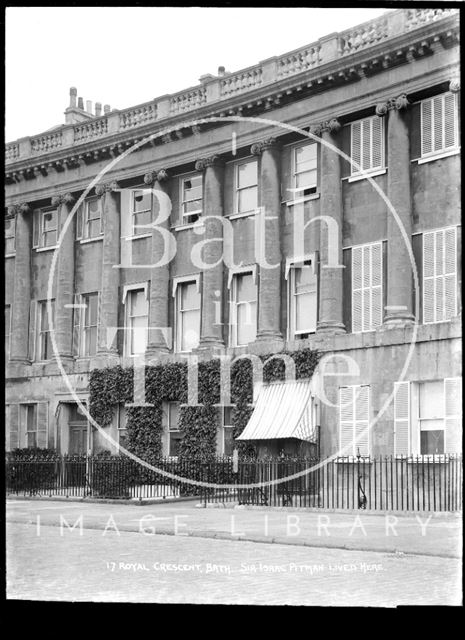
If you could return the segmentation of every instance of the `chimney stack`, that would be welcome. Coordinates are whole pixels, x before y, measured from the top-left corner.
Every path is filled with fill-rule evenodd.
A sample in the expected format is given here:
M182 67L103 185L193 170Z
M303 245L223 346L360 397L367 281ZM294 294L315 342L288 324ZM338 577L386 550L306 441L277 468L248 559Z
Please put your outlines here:
M70 108L76 108L77 96L77 88L73 87L71 87L70 90L70 105L69 103Z
M84 110L84 104L83 99L82 97L78 97L78 108L82 110Z
M93 115L92 108L92 102L91 100L87 100L86 103L86 112L90 114L91 115Z
M102 104L98 102L96 102L95 105L95 115L96 117L100 117L102 112Z
M218 69L218 76L221 77L225 75L225 67L223 66L219 66Z
M110 106L111 105L105 104L104 107L104 113L107 114L109 113L111 109Z

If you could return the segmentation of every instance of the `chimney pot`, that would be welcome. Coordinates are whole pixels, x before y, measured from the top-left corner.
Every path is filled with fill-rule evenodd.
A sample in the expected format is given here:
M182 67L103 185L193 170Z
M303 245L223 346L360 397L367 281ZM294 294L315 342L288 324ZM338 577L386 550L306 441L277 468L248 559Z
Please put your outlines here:
M97 117L101 116L102 110L102 104L98 102L96 102L95 105L95 116Z
M78 97L78 108L84 110L84 104L83 99L82 97Z
M218 69L218 76L224 76L225 74L225 67L223 66L219 66Z
M74 107L75 109L76 105L77 89L78 88L72 87L70 89L69 95L70 93L70 102L69 106L72 108Z

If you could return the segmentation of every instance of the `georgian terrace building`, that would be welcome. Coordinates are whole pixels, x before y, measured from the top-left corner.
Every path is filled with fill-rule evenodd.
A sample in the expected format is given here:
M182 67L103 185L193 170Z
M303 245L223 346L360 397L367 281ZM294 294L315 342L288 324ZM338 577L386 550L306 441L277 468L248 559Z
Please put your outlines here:
M269 354L308 347L333 356L325 375L326 403L312 398L311 421L319 426L321 455L331 455L344 446L349 454L426 454L458 451L461 439L460 256L459 21L455 9L409 9L396 11L341 33L333 33L308 46L231 74L220 67L217 75L204 75L197 86L122 111L85 103L72 88L64 126L6 144L5 290L6 408L6 448L41 446L72 453L109 447L86 422L62 376L52 350L46 303L52 266L51 302L57 347L61 362L79 399L87 401L89 371L121 362L129 365L138 352L175 360L190 352L208 359L216 355ZM210 243L204 255L213 268L200 270L193 257L197 243L226 235L226 225L205 216L222 216L232 228L232 264L222 260L221 242ZM141 226L159 218L161 201L171 203L170 217L159 225L175 239L176 251L167 263L156 267L164 246L159 230ZM165 407L165 454L175 454L180 435L176 425L177 405ZM226 406L218 438L218 453L231 452L230 412ZM328 218L335 221L337 267L328 261ZM125 442L124 408L118 409L111 430L116 442ZM119 331L112 344L107 330L117 327L150 329L147 333ZM243 437L264 438L257 418ZM354 437L380 413L373 429L356 444ZM290 451L298 436L280 443L268 442L270 453L284 442ZM358 363L360 375L348 375L348 358ZM257 259L256 246L261 248L270 269ZM262 405L262 423L271 421ZM306 231L295 234L298 219ZM396 399L383 408L395 389Z

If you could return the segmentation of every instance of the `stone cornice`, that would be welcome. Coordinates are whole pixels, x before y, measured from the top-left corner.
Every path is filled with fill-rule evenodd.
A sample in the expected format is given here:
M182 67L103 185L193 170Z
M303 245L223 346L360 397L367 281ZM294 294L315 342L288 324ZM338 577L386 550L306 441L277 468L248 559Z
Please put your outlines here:
M281 145L277 138L273 137L268 138L268 139L254 143L251 147L251 154L259 156L266 150L273 149L280 149Z
M83 136L81 124L77 138L72 125L48 133L12 142L6 145L8 179L16 181L52 170L63 171L83 162L87 163L107 156L118 155L137 140L154 133L154 128L166 132L167 124L181 123L186 120L232 113L239 115L256 115L306 92L327 90L346 82L351 82L401 63L410 63L441 48L442 44L448 48L456 43L458 28L457 15L437 10L408 9L393 12L381 19L389 24L385 35L379 30L380 38L371 41L369 25L361 25L319 41L320 52L312 58L313 45L293 53L265 61L249 70L261 69L260 82L256 84L247 82L252 72L228 74L225 78L234 89L222 94L222 78L215 78L211 81L216 91L203 92L202 86L158 99L158 109L150 109L153 102L126 110L112 112L106 115L107 127L95 127L101 118L84 124L90 130ZM180 131L172 136L174 142L184 133ZM366 38L358 37L365 28ZM302 59L298 64L293 62L301 55ZM344 49L337 48L343 40Z
M391 110L402 110L407 108L410 104L406 94L405 93L395 98L391 98L383 103L379 103L376 107L376 113L379 117L383 117Z
M70 193L63 193L65 194L61 194L53 196L51 200L52 206L56 206L57 207L61 205L62 204L69 205L74 204L75 200L74 196Z
M95 190L96 196L101 197L107 193L116 192L120 190L120 189L119 185L117 181L112 181L112 182L101 184L96 185Z
M342 126L340 122L335 118L328 120L323 122L317 125L310 126L310 131L313 135L320 136L324 133L327 132L334 135L338 133Z
M224 165L224 160L219 155L215 154L214 155L201 159L197 160L195 164L196 171L201 172L205 171L208 167L220 167Z

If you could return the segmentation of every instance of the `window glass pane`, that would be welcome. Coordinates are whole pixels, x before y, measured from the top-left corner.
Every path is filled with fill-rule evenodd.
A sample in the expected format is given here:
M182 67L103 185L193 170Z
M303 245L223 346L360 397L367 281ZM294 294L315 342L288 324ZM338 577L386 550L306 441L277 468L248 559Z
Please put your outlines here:
M182 285L181 286L181 309L185 310L200 309L200 294L197 290L197 283L187 283Z
M86 325L97 325L98 305L98 293L93 294L89 294L86 298L86 302L87 306L86 311Z
M98 327L94 326L86 329L85 342L85 355L96 355L97 335L97 328Z
M147 341L147 331L148 321L147 316L137 316L132 319L132 328L131 335L132 341L131 354L140 354L145 352Z
M420 384L420 419L432 419L437 418L442 419L444 415L443 386L443 381L435 381Z
M195 199L197 200L192 200L184 203L184 213L187 214L194 212L201 212L202 210L202 200L200 199Z
M31 405L30 405L26 407L26 425L27 431L36 431L35 411L35 407Z
M224 415L223 422L225 426L229 426L233 425L233 418L232 420L233 412L233 407L231 406L227 406L223 408Z
M245 345L255 340L256 336L256 302L251 303L245 303L237 306L237 341L238 345Z
M258 190L256 186L254 187L247 188L238 192L238 212L240 213L255 210L258 204Z
M317 144L309 144L295 149L296 172L304 171L310 169L316 168L316 158Z
M421 455L438 455L444 453L444 430L439 430L435 431L433 430L431 431L421 431L421 443L420 441L421 452L420 450Z
M316 276L313 272L313 269L309 266L299 268L295 268L295 281L296 293L312 292L312 291L316 290Z
M177 403L169 403L169 429L173 431L174 430L175 431L179 430L178 422L179 416L179 404Z
M131 316L142 316L147 315L148 311L148 302L144 290L137 290L135 291L130 291L130 310Z
M241 189L252 186L257 185L257 161L253 161L244 164L238 165L237 169L238 175L238 188Z
M316 186L317 180L317 175L316 170L312 171L307 171L296 175L296 188L299 189L306 188L310 188Z
M151 210L147 210L139 213L135 213L133 217L133 226L134 224L133 233L135 235L139 235L151 233L151 226L149 226L151 223Z
M233 432L233 428L225 426L223 431L224 435L224 456L231 456L233 453L234 445Z
M179 451L180 443L182 439L182 434L179 432L173 432L169 434L169 456L174 456L174 457L179 455Z
M189 351L197 347L199 343L200 323L200 310L192 310L190 311L183 311L181 320L182 324L181 347L181 351Z
M57 226L57 210L46 212L43 215L43 225L44 231L55 230L56 230Z
M100 219L100 213L99 200L97 199L94 199L87 201L86 206L87 204L87 219L90 220Z
M296 331L303 332L313 332L316 328L316 307L317 301L316 292L312 293L307 293L296 296Z
M137 212L149 210L151 209L151 190L138 190L133 192L133 212Z
M57 241L57 235L56 230L51 230L53 231L49 231L45 232L43 236L44 240L44 246L47 247L55 246Z
M253 279L253 274L245 274L243 275L236 276L237 282L237 302L252 301L256 299L256 286Z

